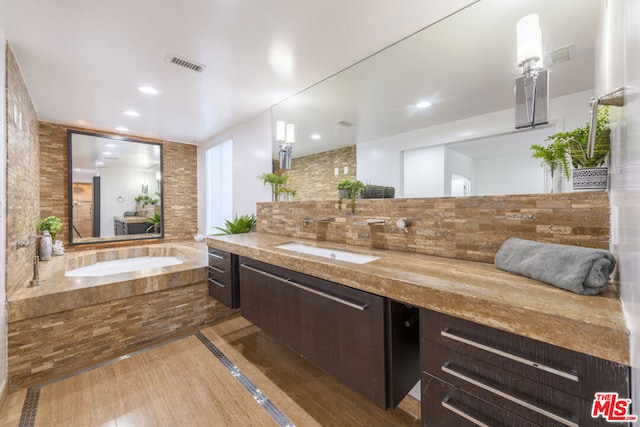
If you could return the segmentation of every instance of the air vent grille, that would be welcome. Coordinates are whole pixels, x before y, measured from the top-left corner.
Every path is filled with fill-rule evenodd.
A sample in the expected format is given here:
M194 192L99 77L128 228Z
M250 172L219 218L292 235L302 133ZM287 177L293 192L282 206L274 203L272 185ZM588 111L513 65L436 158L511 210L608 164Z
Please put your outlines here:
M548 53L549 65L553 65L568 61L571 59L571 48L574 44L570 44L565 46L558 48Z
M206 65L198 63L194 61L179 57L170 53L167 57L167 62L198 72L203 72L207 67Z
M337 124L347 127L352 127L353 125L354 124L344 120L341 121L337 122Z

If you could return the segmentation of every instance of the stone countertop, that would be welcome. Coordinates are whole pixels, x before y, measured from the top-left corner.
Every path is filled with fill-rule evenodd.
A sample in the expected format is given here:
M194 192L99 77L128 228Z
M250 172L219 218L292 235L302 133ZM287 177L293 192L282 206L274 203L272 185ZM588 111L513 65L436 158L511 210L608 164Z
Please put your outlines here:
M201 282L206 282L208 261L205 243L189 242L174 242L146 245L142 246L68 252L61 256L54 256L48 261L40 262L40 273L41 285L36 287L26 283L10 296L7 301L7 321L12 322L92 305L105 302ZM113 259L126 258L126 254L116 254L143 248L143 251L156 250L155 256L175 256L182 260L182 264L98 277L65 277L65 271L83 266L79 258L91 259L102 253L105 257L107 252ZM135 256L147 256L143 253Z
M114 220L120 221L124 223L145 223L147 222L149 218L148 217L140 216L116 216L115 215Z
M208 245L243 256L307 274L416 306L429 309L611 361L629 365L629 335L618 294L611 285L600 295L590 296L578 295L547 284L500 270L491 264L451 259L396 251L365 248L342 244L294 238L260 232L207 238ZM365 264L356 264L292 252L274 247L286 243L296 243L377 256L381 258Z

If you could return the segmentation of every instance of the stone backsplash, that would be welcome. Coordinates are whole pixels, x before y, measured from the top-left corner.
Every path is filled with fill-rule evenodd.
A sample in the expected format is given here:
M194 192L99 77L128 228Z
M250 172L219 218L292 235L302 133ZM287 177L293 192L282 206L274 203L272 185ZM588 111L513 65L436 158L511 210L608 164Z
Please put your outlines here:
M511 236L544 242L608 249L610 232L609 217L609 198L606 192L466 197L421 198L411 199L357 199L353 215L346 203L340 210L336 201L261 203L257 205L258 231L280 235L341 243L491 263L503 242ZM407 217L412 222L407 232L396 227L396 220ZM385 225L358 225L368 219L383 219ZM314 221L305 226L302 219L308 217ZM324 218L331 218L331 222L317 222Z

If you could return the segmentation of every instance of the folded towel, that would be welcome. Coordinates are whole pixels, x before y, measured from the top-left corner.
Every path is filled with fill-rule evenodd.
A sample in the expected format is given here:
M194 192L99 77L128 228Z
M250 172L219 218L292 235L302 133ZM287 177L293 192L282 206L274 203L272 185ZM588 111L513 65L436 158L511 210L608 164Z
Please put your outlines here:
M606 288L609 276L613 272L616 262L614 257L609 251L575 246L536 242L517 238L509 238L501 247L495 257L495 266L504 270L551 284L560 288L581 294L592 295L599 293Z

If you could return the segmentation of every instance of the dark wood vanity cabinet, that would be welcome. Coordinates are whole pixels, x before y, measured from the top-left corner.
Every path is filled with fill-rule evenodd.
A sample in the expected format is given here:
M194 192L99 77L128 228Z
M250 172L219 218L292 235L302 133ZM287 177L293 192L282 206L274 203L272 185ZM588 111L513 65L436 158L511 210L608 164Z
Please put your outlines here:
M240 307L240 293L238 279L238 256L234 254L211 247L208 250L208 279L209 295L219 301L227 307L236 309Z
M420 314L421 354L422 422L425 426L475 425L522 426L534 425L549 426L597 426L610 425L602 417L594 419L590 415L595 392L617 392L621 398L629 398L629 368L625 366L439 313L423 309Z
M389 322L390 302L382 297L280 267L241 257L240 262L240 286L242 298L242 315L265 331L272 335L285 345L382 408L396 405L419 379L418 326L416 321L413 356L401 355L401 350L412 347L401 343L406 338L401 332L394 332L396 353L396 360L404 364L387 371L387 363L393 364L388 356L391 349L391 333L385 330ZM401 317L407 314L401 310L395 310ZM403 325L408 318L402 317ZM395 388L392 379L396 379Z

